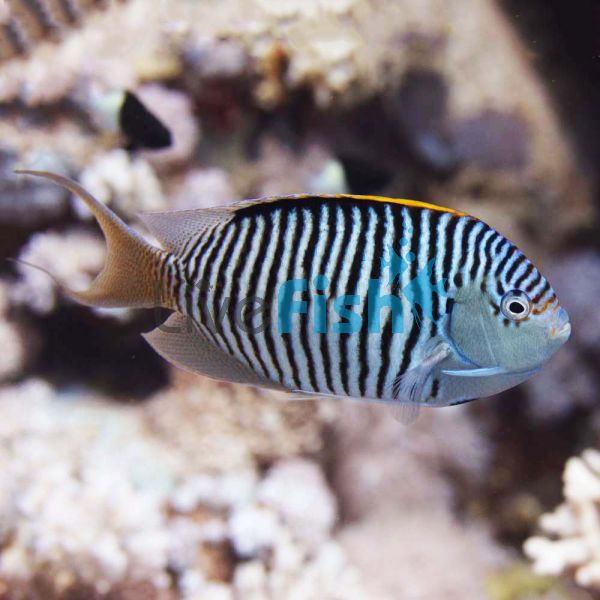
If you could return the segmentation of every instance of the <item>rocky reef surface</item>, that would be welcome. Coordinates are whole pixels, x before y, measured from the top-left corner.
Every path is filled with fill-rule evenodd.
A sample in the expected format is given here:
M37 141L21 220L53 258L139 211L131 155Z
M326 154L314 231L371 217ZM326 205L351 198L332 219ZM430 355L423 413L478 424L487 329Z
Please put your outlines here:
M600 592L598 540L598 484L600 319L597 304L600 264L597 172L600 132L594 116L600 92L588 83L597 70L586 62L594 9L566 12L557 1L517 3L488 0L209 0L125 1L76 3L89 9L78 27L50 37L27 54L0 62L0 598L8 600L268 600L588 599ZM151 329L159 316L149 311L93 310L73 305L60 293L60 285L84 289L104 263L104 244L86 209L54 184L13 174L19 166L70 174L137 229L139 212L212 206L243 198L298 192L352 192L416 198L472 212L514 240L549 276L573 322L573 339L535 379L498 397L463 406L425 412L414 426L404 427L383 407L357 403L290 401L277 395L174 372L146 346L139 333ZM127 87L172 130L173 144L164 150L130 150L115 126L114 93ZM8 1L0 23L9 23L19 2ZM36 264L54 273L53 279L9 258Z

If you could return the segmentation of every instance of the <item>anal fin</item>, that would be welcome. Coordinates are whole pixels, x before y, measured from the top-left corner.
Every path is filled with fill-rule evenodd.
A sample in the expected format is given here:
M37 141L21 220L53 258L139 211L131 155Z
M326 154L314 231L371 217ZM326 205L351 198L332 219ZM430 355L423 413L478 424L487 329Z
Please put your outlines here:
M352 397L347 396L343 396L332 393L324 392L319 392L299 390L291 390L286 396L287 399L291 401L306 400L347 400Z
M175 312L161 325L143 336L156 352L168 361L178 367L188 371L201 374L214 379L275 389L282 389L280 385L276 383L259 376L236 358L228 354L209 340L196 324L183 314Z

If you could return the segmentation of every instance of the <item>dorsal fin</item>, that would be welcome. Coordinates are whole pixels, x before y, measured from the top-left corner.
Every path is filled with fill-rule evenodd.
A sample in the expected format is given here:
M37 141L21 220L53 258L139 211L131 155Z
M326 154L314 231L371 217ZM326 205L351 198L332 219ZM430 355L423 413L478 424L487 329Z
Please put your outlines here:
M166 249L176 254L181 254L191 238L200 236L207 229L228 221L236 211L234 206L219 207L171 212L155 212L143 213L139 215L144 224Z
M365 196L345 194L295 194L297 195L266 197L262 198L238 201L224 206L172 212L156 212L144 213L139 216L143 222L166 249L177 254L182 253L192 238L198 238L206 229L227 222L236 212L257 206L279 202L308 200L312 198L317 199L332 200L341 199L377 202L385 202L404 206L429 209L461 216L466 214L452 209L418 201L371 196Z
M245 200L229 205L235 211L263 204L267 204L282 201L300 201L310 199L339 200L348 200L394 204L402 206L426 209L440 212L444 212L452 214L456 216L471 216L463 212L450 208L421 201L406 199L367 195L341 194L318 194L305 193L283 196L265 197L252 200Z

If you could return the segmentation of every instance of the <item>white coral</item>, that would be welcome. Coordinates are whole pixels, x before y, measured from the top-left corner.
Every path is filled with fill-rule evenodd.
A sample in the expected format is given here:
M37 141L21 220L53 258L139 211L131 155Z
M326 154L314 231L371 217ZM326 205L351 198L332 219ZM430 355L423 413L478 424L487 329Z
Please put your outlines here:
M81 185L103 203L112 204L115 208L129 216L134 216L137 212L162 210L166 208L166 202L161 189L160 183L153 169L147 161L141 158L132 158L125 150L117 149L96 156L89 165L81 172L80 179ZM82 216L91 216L89 210L78 201L75 206L78 213Z
M532 559L535 572L541 575L558 575L570 570L574 570L576 582L580 585L600 590L600 452L589 448L579 457L570 458L567 462L563 477L565 502L557 507L553 512L542 516L540 520L540 526L543 534L529 538L524 545L524 550L527 556Z
M37 345L37 336L22 322L9 317L10 286L0 280L0 349L0 381L13 377L22 372Z
M52 274L62 284L70 289L79 290L87 288L90 284L94 274L99 272L103 266L105 254L104 244L101 239L81 231L71 230L63 234L48 232L34 234L19 255L20 260L38 267ZM56 284L51 277L41 270L32 267L27 264L19 263L17 266L22 279L15 285L12 294L13 300L18 304L26 305L39 314L47 314L53 311L56 306Z
M6 578L24 578L43 567L53 571L69 571L79 579L94 584L100 592L108 590L113 582L128 578L152 581L156 586L163 587L168 583L164 573L173 541L167 517L162 508L170 488L171 460L161 447L143 439L134 415L129 410L115 410L91 401L73 406L71 402L59 400L48 386L40 382L33 382L0 394L3 417L0 439L0 528L3 547L0 563L0 575ZM145 471L150 463L154 466L152 476Z
M367 597L339 544L331 539L336 504L317 463L292 458L275 463L263 481L251 466L219 472L197 471L189 461L190 447L181 447L174 428L168 438L151 432L142 407L113 405L80 394L60 394L41 381L33 381L0 391L0 582L25 582L43 571L57 588L83 582L92 585L103 595L126 581L144 581L159 589L176 589L182 600L248 598L287 598L301 600ZM295 530L302 519L320 534L320 545L314 549ZM283 494L285 485L295 498L287 506ZM231 572L231 581L215 581ZM224 550L219 554L219 548L233 548L235 556Z
M260 501L278 511L297 539L301 540L308 548L316 548L326 540L334 524L337 513L336 502L324 479L322 471L316 463L303 459L290 459L273 467L258 487L257 496ZM314 509L318 506L319 510Z

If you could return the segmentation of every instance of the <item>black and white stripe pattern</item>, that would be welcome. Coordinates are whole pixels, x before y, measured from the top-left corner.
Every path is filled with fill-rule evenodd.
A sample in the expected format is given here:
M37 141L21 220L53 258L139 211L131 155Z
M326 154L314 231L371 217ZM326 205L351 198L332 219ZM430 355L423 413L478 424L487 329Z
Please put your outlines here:
M491 302L499 304L498 294L518 286L543 301L552 291L538 272L509 241L477 219L449 211L360 199L316 196L280 200L239 209L227 222L209 228L187 244L181 257L180 271L187 280L177 288L179 304L211 337L218 346L260 375L291 389L368 398L389 398L396 378L420 363L432 339L445 336L445 320L456 293L463 287L472 285L490 295ZM367 295L369 280L379 279L382 297L390 293L399 297L403 308L403 332L393 333L391 309L380 309L380 333L368 333ZM293 314L291 333L279 333L279 287L291 279L306 280L307 291L294 293L294 300L306 300L306 314ZM360 303L347 307L362 318L362 328L356 333L335 333L332 326L341 319L332 306L336 297L358 295ZM389 245L405 258L410 251L416 258L389 287L389 273L381 268L380 257L388 257ZM314 309L318 294L327 298L327 333L316 333ZM430 283L445 282L442 295L432 291L421 275L432 264ZM413 305L402 292L409 284L414 286L423 306ZM324 275L329 285L323 292L314 289L315 276ZM438 394L440 382L431 382L431 396ZM242 311L238 306L247 298L254 299ZM260 315L249 316L260 303L263 307Z

